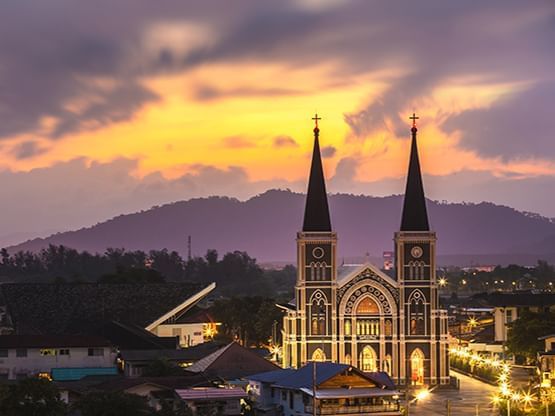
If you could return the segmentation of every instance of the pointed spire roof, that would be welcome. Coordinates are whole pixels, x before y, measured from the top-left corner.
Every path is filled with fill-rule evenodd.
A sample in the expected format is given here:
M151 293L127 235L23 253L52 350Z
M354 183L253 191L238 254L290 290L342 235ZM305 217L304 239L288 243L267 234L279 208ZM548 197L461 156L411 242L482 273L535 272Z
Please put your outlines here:
M401 231L429 231L429 225L420 166L417 147L417 132L416 121L418 118L413 112L413 116L409 118L414 121L411 130L412 136L410 157L404 201L401 226Z
M316 113L314 118L315 122L314 135L314 144L310 174L306 202L303 226L303 231L327 232L331 231L331 224L327 197L322 163L319 142L319 135L318 120L320 119Z

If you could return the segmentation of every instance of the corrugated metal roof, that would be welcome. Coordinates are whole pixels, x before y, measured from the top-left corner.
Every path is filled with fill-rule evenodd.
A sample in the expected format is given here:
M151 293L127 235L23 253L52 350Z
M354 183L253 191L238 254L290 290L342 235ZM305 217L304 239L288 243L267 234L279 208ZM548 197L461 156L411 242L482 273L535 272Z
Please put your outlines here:
M205 388L181 389L175 390L176 394L183 400L203 400L222 399L243 398L247 398L248 396L244 390L236 388L215 388L207 387Z

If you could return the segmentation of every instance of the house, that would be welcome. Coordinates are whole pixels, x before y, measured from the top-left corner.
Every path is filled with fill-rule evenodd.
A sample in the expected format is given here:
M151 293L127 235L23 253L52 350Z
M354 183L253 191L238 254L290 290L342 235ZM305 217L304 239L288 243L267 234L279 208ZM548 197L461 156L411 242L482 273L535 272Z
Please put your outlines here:
M199 360L187 368L187 371L193 373L200 373L212 377L217 376L228 381L245 378L253 374L264 372L277 370L279 367L261 356L256 352L248 348L242 346L235 342L231 342L226 346Z
M549 293L518 292L510 293L496 293L486 295L485 300L493 307L494 327L494 342L507 342L507 337L509 324L519 318L521 314L527 311L537 313L555 312L555 293Z
M251 400L253 400L256 413L268 415L298 416L323 415L402 415L402 410L400 404L400 392L396 390L393 381L385 372L365 373L349 365L326 362L312 362L299 369L284 369L258 374L248 377L249 383L248 389ZM313 408L315 402L316 409Z
M77 380L89 375L112 375L117 374L116 359L116 354L111 343L105 339L99 337L76 335L1 335L0 340L0 378L12 380L33 376L40 376L55 380Z
M0 285L0 313L2 333L31 334L103 334L105 323L114 321L129 328L140 328L160 337L178 337L179 344L186 347L200 343L214 335L217 325L210 316L201 314L198 305L215 288L215 284L185 283L146 284L70 283L52 284L30 283L11 283ZM194 309L193 317L187 313ZM200 322L204 317L208 322Z
M181 389L174 390L178 397L192 410L193 414L216 414L224 416L234 416L242 414L242 408L241 404L243 400L247 399L248 395L242 388L237 388L197 387L199 388Z
M147 349L121 349L119 355L119 362L120 368L126 377L139 377L143 375L144 369L150 365L154 361L162 359L173 363L183 368L188 368L196 362L225 347L225 344L212 341L182 349L171 348Z

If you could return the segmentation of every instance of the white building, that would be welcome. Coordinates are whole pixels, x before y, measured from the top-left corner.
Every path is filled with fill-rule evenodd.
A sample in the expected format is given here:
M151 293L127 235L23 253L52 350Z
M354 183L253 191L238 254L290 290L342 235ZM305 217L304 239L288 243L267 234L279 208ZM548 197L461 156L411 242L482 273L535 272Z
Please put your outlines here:
M89 375L106 375L117 374L116 362L116 354L109 341L98 337L58 335L54 336L38 335L2 335L0 339L0 378L12 380L33 376L39 376L59 380L76 380Z

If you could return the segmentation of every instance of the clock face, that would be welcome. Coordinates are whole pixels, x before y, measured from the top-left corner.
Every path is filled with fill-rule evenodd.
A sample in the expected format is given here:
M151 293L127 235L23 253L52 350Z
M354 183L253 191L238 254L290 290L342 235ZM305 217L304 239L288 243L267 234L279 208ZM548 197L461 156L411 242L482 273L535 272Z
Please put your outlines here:
M315 259L320 259L324 256L325 252L324 252L323 248L319 247L317 247L312 250L312 254Z
M423 249L419 246L414 246L411 250L411 254L413 258L420 258L423 254Z

